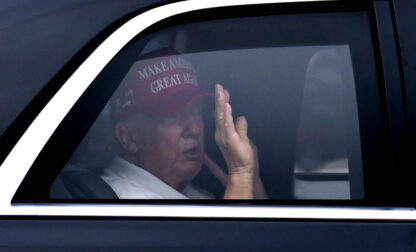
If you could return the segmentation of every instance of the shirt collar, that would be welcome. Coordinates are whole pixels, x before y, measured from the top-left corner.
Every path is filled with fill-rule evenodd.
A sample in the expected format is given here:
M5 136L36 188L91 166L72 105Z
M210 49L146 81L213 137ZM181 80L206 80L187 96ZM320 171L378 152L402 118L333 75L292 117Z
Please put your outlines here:
M169 199L189 199L187 197L173 188L169 185L152 174L144 169L129 162L117 156L114 160L112 165L115 169L117 174L125 179L141 185L147 188L153 192L160 195L164 198Z

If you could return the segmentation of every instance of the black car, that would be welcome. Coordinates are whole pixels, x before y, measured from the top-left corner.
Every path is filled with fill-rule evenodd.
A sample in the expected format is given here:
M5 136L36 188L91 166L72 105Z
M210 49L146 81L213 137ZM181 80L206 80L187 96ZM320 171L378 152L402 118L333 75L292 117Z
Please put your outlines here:
M4 57L13 61L1 61L3 100L2 112L5 119L0 128L0 247L4 249L195 250L365 250L412 251L416 249L414 200L416 125L416 89L414 20L415 2L408 0L335 1L190 1L95 1L87 4L77 1L57 3L44 12L10 3L1 4L14 18L2 21L4 37L0 39L0 46L15 48ZM114 126L114 100L135 67L145 56L161 50L170 50L192 63L200 89L212 94L215 83L220 83L230 91L234 115L245 115L249 124L248 135L257 147L259 172L269 199L223 200L225 186L204 166L192 182L209 193L212 199L144 198L122 198L103 176L103 171L112 165L117 157ZM208 97L203 109L205 151L220 168L227 166L214 140L215 123L213 102ZM180 79L154 81L153 93L180 83ZM26 54L28 44L19 42L25 32L34 36L24 38L30 42L32 54ZM85 16L86 22L71 30L70 23ZM16 86L22 80L29 91L23 96ZM55 35L61 36L54 45L46 41ZM51 57L37 57L35 52L45 52ZM39 2L42 11L50 3ZM92 13L94 9L102 14L101 19ZM32 17L19 20L26 13ZM45 33L30 33L37 29Z

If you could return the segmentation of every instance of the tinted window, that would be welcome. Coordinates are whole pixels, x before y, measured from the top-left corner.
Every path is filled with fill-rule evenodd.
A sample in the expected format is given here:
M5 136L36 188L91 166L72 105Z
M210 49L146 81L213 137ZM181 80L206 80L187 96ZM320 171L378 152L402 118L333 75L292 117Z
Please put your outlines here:
M169 175L158 173L158 169L164 166L164 151L169 152L169 140L160 140L160 134L168 134L170 128L166 127L157 135L153 129L142 135L153 138L141 141L133 134L125 141L117 126L117 110L138 102L143 105L132 114L141 114L149 120L167 125L177 125L189 129L200 123L204 140L198 144L190 144L180 150L192 158L203 151L226 173L227 164L214 139L216 123L214 97L209 95L200 99L194 99L173 113L150 115L143 108L155 100L171 99L169 95L164 96L163 92L186 82L197 85L201 94L213 93L215 84L220 83L229 91L234 119L243 114L248 122L248 137L257 147L260 177L269 198L291 200L313 199L330 200L366 199L365 180L371 166L378 165L382 169L382 160L373 157L384 152L384 140L381 101L368 16L365 11L314 13L233 18L176 25L159 29L137 38L122 50L99 75L66 118L34 166L49 162L62 169L57 181L58 170L47 175L48 179L39 174L38 179L56 181L51 190L45 188L54 199L77 198L164 199L205 198L222 199L227 182L222 183L217 171L212 173L202 161L190 178L173 161L169 164L177 170ZM153 159L137 158L119 152L137 148L144 144L142 153L153 153ZM141 119L134 119L131 125L125 127L125 132L143 132L148 125ZM171 184L171 177L185 178L186 185ZM148 90L131 88L141 81L147 83ZM100 187L91 197L83 191L90 190ZM172 103L161 110L166 111L176 106ZM87 177L96 177L97 181L89 183ZM198 189L188 189L189 184L195 185ZM192 108L193 100L201 102ZM65 143L65 148L52 148ZM162 94L162 97L150 98L155 94ZM110 193L96 196L103 190ZM186 73L194 80L186 80ZM140 174L133 169L141 167ZM39 200L46 198L39 193ZM54 160L46 157L54 154ZM87 172L81 176L77 171ZM129 191L138 190L138 195ZM177 63L169 66L171 60ZM178 63L178 58L186 63ZM168 72L158 76L158 72ZM121 172L120 167L128 167Z

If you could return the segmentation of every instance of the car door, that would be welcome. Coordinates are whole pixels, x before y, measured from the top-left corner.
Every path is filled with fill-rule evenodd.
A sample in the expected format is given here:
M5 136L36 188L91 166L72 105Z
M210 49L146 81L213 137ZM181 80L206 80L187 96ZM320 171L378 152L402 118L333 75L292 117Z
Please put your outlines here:
M61 87L33 121L2 163L0 174L3 237L0 244L5 247L52 249L76 248L80 249L207 250L304 250L312 248L322 250L380 249L389 250L414 250L413 170L408 161L409 154L405 100L402 88L390 5L388 1L351 2L347 1L246 1L232 2L210 1L184 1L163 5L132 17L106 38L72 74L60 83ZM258 147L260 174L269 199L241 200L223 200L224 186L204 167L193 182L213 195L214 200L146 199L124 199L104 193L101 186L108 186L101 180L103 168L110 166L116 156L112 102L142 55L166 48L173 50L194 64L200 88L212 93L214 83L222 83L230 92L234 115L245 115L249 123L249 137ZM215 122L212 116L212 101L204 103L205 152L226 172L226 165L214 140ZM167 88L173 84L166 81L159 89ZM91 188L96 196L84 197ZM59 182L61 186L58 194L55 185Z

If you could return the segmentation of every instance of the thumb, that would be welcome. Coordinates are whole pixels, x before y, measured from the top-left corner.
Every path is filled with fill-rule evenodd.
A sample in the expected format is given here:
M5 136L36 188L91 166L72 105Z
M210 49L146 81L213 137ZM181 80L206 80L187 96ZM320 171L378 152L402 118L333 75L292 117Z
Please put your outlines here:
M236 121L236 130L241 139L246 139L244 140L248 139L247 131L248 129L248 123L245 117L243 116L239 117L238 117Z

